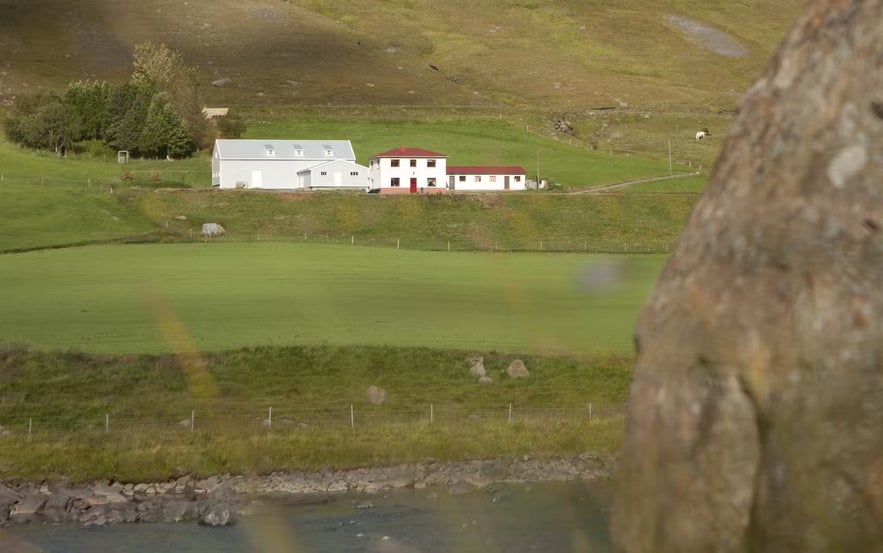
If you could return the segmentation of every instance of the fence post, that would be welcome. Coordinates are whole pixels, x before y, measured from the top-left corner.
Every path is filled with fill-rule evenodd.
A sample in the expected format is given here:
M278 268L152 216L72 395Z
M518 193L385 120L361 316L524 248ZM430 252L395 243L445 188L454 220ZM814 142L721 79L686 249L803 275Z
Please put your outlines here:
M354 235L351 235L351 245L354 245Z
M351 424L351 428L354 428L354 406L355 405L351 404L350 413Z
M508 422L510 422L511 424L512 418L512 405L510 402L508 410Z
M268 429L271 429L272 427L272 407L269 407L268 422Z
M430 407L430 423L433 423L434 421L434 406L431 402Z
M29 418L28 429L28 441L31 441L32 431L32 418Z
M590 402L587 404L589 421L591 424L592 418L592 403Z
M540 244L540 250L543 251L543 241L540 241L539 246Z
M397 239L397 242L396 249L399 249L400 245L400 239Z
M109 414L106 414L105 417L105 432L106 434L109 433Z
M450 240L449 242L448 240L447 245L447 251L450 252L451 250Z
M195 422L195 410L192 410L191 415L190 431L191 433L194 432Z

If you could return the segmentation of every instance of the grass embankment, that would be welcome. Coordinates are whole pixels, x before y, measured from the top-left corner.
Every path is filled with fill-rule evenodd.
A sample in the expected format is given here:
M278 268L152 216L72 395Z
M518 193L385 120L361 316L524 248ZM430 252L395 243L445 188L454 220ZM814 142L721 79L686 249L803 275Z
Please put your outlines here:
M183 333L197 351L213 351L242 346L307 344L421 346L480 350L582 352L631 350L631 333L638 312L663 261L662 255L604 256L578 254L426 252L364 247L268 243L101 246L6 255L0 268L0 338L46 349L75 348L89 352L127 353L172 351Z
M503 456L550 456L617 450L622 420L615 413L627 395L631 355L575 357L522 354L485 353L485 366L495 383L483 386L468 374L467 358L479 351L381 347L329 347L255 348L203 355L206 371L198 384L184 368L188 361L172 356L100 356L77 353L45 353L9 346L0 350L0 421L10 433L0 437L0 478L115 478L125 480L162 480L187 471L202 474L341 468L420 461L430 456L442 461ZM525 380L510 380L503 371L516 356L524 360L532 375ZM365 392L371 384L385 389L388 401L379 407L367 403ZM195 432L179 423L195 413ZM590 422L585 405L592 401L596 418ZM267 427L269 407L273 407L273 426ZM356 425L351 427L351 404ZM510 423L508 405L514 406Z

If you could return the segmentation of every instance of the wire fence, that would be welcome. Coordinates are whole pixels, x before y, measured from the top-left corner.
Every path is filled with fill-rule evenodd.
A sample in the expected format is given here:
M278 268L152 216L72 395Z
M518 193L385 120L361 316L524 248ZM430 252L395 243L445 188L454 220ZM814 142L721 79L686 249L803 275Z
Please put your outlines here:
M455 405L439 405L431 404L421 407L397 408L360 404L351 404L322 410L304 410L291 407L256 409L199 409L181 410L177 416L168 415L151 417L103 414L80 417L12 417L0 418L0 439L8 438L40 439L83 434L116 436L158 432L167 433L221 433L294 432L320 429L368 428L389 425L404 425L409 426L438 424L455 425L485 422L505 423L526 422L571 422L584 423L625 417L625 404L598 404L590 402L580 407L564 408L520 408L513 404L491 408L469 409Z
M544 237L520 238L508 238L496 240L486 240L463 236L443 237L406 235L406 237L350 234L306 233L279 235L275 233L260 233L214 237L202 236L199 229L190 229L185 238L194 241L258 241L315 243L325 245L376 247L406 250L503 253L526 252L608 254L668 254L676 242L675 238L660 237L641 240L615 239L598 237L574 238Z

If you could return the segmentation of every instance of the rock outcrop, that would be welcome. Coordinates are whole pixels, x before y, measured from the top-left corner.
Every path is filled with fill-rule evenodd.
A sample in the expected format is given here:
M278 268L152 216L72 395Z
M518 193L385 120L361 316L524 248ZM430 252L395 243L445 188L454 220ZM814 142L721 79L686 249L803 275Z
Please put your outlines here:
M366 397L367 401L373 405L380 405L386 402L387 398L387 394L386 391L376 386L370 386L366 392Z
M469 374L474 377L479 378L485 377L487 373L483 363L485 357L481 356L467 358L467 361L470 365Z
M507 373L510 378L517 379L522 378L526 378L530 376L530 374L524 362L520 359L514 359L510 364L507 369Z
M883 0L813 0L761 78L748 91L708 187L662 273L637 325L636 342L639 355L632 388L613 521L615 551L634 553L883 551L883 292L883 54Z
M280 472L262 476L227 475L198 479L188 475L171 482L128 484L99 482L87 485L49 484L0 484L0 524L41 522L52 523L70 523L92 526L137 522L148 523L196 522L210 526L232 525L238 517L257 513L266 498L279 499L294 495L308 496L346 492L370 493L403 488L423 489L434 487L461 492L486 488L492 484L576 480L607 480L614 470L615 459L610 456L587 454L568 458L487 460L452 463L438 463L431 459L416 464L337 471L327 470L312 473Z

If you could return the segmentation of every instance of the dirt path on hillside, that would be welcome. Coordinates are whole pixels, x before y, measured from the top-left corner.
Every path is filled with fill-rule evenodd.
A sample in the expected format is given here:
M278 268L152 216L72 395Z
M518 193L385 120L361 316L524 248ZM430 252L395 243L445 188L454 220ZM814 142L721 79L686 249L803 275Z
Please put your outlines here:
M647 178L631 180L613 184L600 186L582 190L571 192L568 194L577 195L592 194L597 193L606 192L636 184L669 180L696 176L700 174L698 173L689 173L658 177Z

